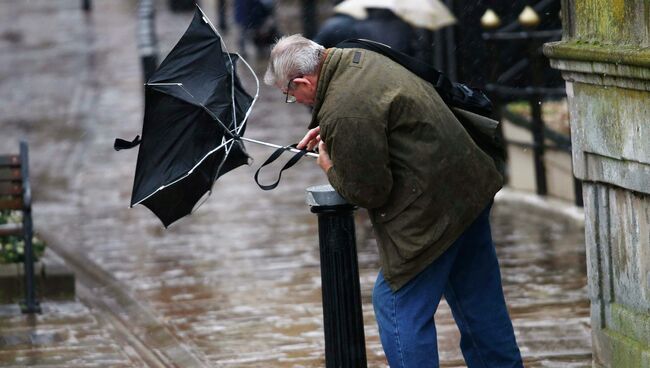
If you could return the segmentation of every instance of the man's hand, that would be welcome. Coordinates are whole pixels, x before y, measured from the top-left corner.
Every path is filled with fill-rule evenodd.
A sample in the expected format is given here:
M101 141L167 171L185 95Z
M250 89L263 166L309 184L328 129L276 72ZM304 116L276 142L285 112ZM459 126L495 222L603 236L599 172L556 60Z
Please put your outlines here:
M306 149L310 151L314 149L318 145L321 140L320 134L320 127L316 127L308 131L304 138L297 144L297 149Z
M297 145L297 149L306 149L312 151L318 145L318 150L319 156L317 160L317 164L322 168L325 173L332 167L332 163L328 152L325 143L321 141L320 132L320 127L316 127L308 131L304 137Z
M320 141L318 148L319 152L319 155L317 160L317 164L322 168L325 173L329 172L328 171L333 165L328 152L326 144L324 142Z

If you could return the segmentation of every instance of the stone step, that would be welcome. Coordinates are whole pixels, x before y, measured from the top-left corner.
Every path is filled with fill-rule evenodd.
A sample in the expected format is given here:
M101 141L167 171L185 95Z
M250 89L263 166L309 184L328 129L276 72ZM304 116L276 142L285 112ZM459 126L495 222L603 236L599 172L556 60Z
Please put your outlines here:
M70 300L74 299L75 293L75 277L73 273L59 256L50 249L46 249L44 255L40 261L34 264L34 268L37 299L62 300ZM13 264L0 264L0 304L11 303L18 302L24 298L24 265L21 263Z

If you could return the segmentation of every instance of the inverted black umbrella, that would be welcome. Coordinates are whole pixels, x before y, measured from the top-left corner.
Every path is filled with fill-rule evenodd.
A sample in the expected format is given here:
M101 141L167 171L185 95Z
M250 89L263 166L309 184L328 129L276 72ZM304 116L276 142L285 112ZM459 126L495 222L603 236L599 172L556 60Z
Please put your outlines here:
M145 85L145 109L142 136L130 142L120 139L115 140L115 150L140 146L138 156L131 202L131 207L141 203L159 217L165 227L191 212L202 203L201 198L209 196L213 184L218 177L248 162L249 157L241 140L245 140L282 149L291 149L243 137L248 116L257 97L259 83L256 77L257 91L254 98L244 90L236 73L236 62L241 59L255 77L254 73L247 63L236 54L228 53L218 33L202 10L197 6L192 22L182 37Z
M235 67L238 56L223 51L221 38L198 6L193 19L182 37L145 85L145 108L142 138L129 142L117 139L115 149L130 148L140 144L130 207L141 203L158 216L165 227L191 212L203 197L210 192L215 179L227 172L248 162L249 157L239 137L244 133L246 119L255 100L242 87L236 74Z

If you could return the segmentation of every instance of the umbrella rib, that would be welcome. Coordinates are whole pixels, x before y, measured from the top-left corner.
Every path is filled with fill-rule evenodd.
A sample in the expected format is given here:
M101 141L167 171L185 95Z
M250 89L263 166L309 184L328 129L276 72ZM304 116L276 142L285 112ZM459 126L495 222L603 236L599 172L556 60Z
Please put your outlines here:
M217 30L207 16L200 6L199 7L198 3L194 5L198 8L202 15L204 20L220 38L222 42L223 43L225 47L225 43L223 41L221 36Z
M233 136L232 131L211 111L202 103L198 103L198 107L199 106L205 111L215 120L219 123L224 130L229 133L229 135ZM179 87L191 97L194 99L196 98L183 86L183 83L146 83L145 85L153 86L160 85L174 85ZM196 103L194 102L191 104L196 105ZM238 134L238 131L235 133Z
M174 86L179 87L186 93L194 100L196 98L184 87L183 83L175 82L170 82L168 83L145 83L145 86ZM169 95L172 97L180 100L186 103L188 103L194 106L198 106L204 108L206 107L198 101L189 101L173 95ZM160 92L166 93L166 92L158 90Z
M259 96L259 80L251 67L247 62L241 55L237 54L249 70L254 78L255 78L256 84L256 92L252 102L242 121L242 123L241 127L237 130L237 134L240 134L239 133L245 124L251 112L253 107Z
M184 87L182 83L178 83L179 88L180 87L194 99L195 97ZM203 106L202 103L201 106Z
M197 3L196 5L201 13L204 21L207 23L219 38L220 42L228 57L230 62L230 73L231 79L233 83L231 83L231 94L233 117L233 122L235 126L234 132L238 135L241 130L242 129L237 127L236 112L234 97L234 64L233 63L227 48L227 46L223 40L223 38L215 27L205 13ZM223 128L232 135L232 131L217 117L213 113L203 106L204 109L216 120L217 120L222 127ZM245 120L242 120L242 126L243 127ZM259 91L259 82L257 82L258 88ZM244 60L243 59L240 55L240 59ZM255 75L256 81L257 81L257 77ZM248 116L248 113L245 115Z
M234 98L234 83L231 83L231 95L233 107L233 115L235 127L234 132L238 135L243 128L252 109L259 95L259 80L251 67L247 62L240 54L236 53L247 67L253 76L256 82L256 92L252 102L242 121L241 126L237 126L236 112ZM229 59L231 67L231 77L234 81L234 65L226 44L223 40L223 38L207 16L198 4L196 4L197 7L202 14L204 20L211 28L220 39L221 44ZM217 119L224 128L224 123Z
M232 135L232 131L211 111L203 104L202 103L198 103L198 107L199 106L211 116L214 120L218 121L221 126L224 130L228 132ZM194 99L196 98L184 87L182 83L146 83L145 85L153 86L160 85L174 85L179 87ZM191 103L195 105L197 104L195 103Z
M302 152L301 150L287 146L282 146L266 142L253 139L245 137L240 137L240 139L253 143L275 148L284 148L284 149L295 153L299 153ZM305 155L312 157L317 158L319 157L319 155L313 152L309 152Z
M161 190L175 184L184 179L188 177L206 158L223 147L230 143L235 139L231 138L230 139L209 152L196 164L189 170L186 174L170 183L161 186L153 192L144 198L137 202L132 204L131 207L141 203L149 198Z
M217 116L204 105L202 104L199 105L213 118L213 119L217 121L226 132L233 138L235 138L232 132L232 130L227 127Z
M195 4L201 13L204 21L207 23L219 38L220 42L228 57L230 62L230 72L231 80L235 81L234 80L234 66L226 45L223 38L207 16L198 4ZM231 94L233 117L233 122L235 126L235 130L237 130L237 125L234 96L234 83L231 83ZM225 127L223 123L220 120L221 125ZM226 130L230 131L227 127Z

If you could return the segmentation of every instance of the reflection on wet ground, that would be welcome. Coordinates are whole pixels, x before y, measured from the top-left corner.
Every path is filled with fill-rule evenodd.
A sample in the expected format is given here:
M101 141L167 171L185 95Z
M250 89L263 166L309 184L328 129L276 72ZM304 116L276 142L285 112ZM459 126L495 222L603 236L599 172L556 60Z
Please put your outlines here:
M102 318L79 302L45 302L43 306L43 313L36 316L23 316L17 305L0 305L0 367L118 367L123 368L144 367L139 358L130 352L128 345L116 340L112 336L112 327L102 322Z
M116 279L125 290L208 365L230 367L322 367L324 356L316 218L304 203L305 188L327 180L309 158L284 174L282 184L272 192L259 191L251 176L270 150L248 144L248 151L257 160L252 166L238 169L216 182L212 197L191 216L165 230L145 207L128 208L136 151L112 151L113 138L139 135L142 114L141 73L135 42L135 0L95 1L93 14L84 17L77 0L0 2L0 123L3 129L0 146L12 150L21 136L30 139L35 197L35 227L59 240L59 246L77 253ZM501 263L505 290L520 345L529 367L590 367L590 336L583 231L559 219L528 208L496 203L493 213L493 231ZM70 366L144 366L128 343L112 331L110 320L81 302L45 303L45 313L30 324L11 307L0 310L1 342L0 365L30 364ZM246 135L283 145L301 138L310 114L304 107L281 103L281 93L263 86ZM378 259L367 215L361 210L357 214L357 238L369 367L385 367L370 300ZM447 306L442 306L438 315L440 356L443 367L464 367L458 347L458 334ZM169 14L163 1L159 0L156 22L163 56L189 24L191 14ZM204 8L214 20L215 1L205 1ZM252 91L252 78L240 71L244 84ZM264 63L252 61L258 75L262 75ZM235 45L233 33L226 38L229 45Z

